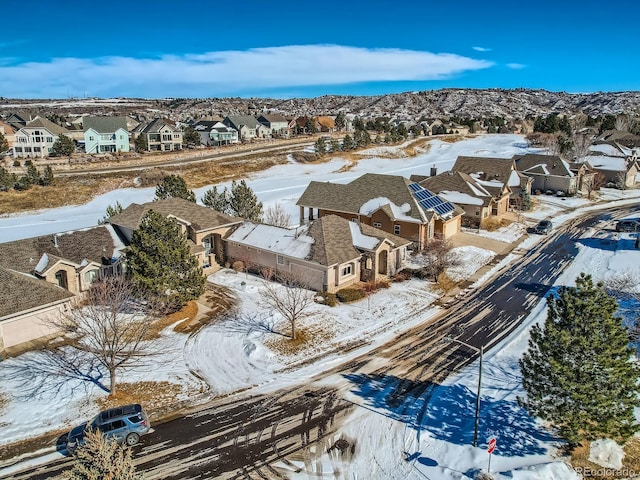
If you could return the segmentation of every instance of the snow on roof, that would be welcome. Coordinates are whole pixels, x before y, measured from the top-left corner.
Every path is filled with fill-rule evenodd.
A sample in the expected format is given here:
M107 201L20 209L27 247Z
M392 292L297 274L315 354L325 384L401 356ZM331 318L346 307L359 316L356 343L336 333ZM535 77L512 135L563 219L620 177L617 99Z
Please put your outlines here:
M593 155L586 158L586 159L592 167L603 170L614 171L626 171L627 167L625 159L622 157L615 157L607 156Z
M39 261L34 270L39 273L44 271L44 269L48 266L49 260L49 256L45 253L43 253L43 254Z
M408 203L398 206L386 197L376 197L364 203L359 209L359 213L369 216L375 211L383 206L388 205L392 211L395 219L414 223L418 223L421 221L406 214L410 211L411 207Z
M591 145L588 151L600 153L607 156L621 157L625 155L617 148L613 145L609 144L599 144L595 145Z
M365 235L361 232L359 224L355 222L349 222L350 231L351 231L352 242L355 247L369 250L373 250L379 243L379 239L369 236Z
M480 199L466 193L454 191L441 191L438 195L443 198L450 202L459 204L474 205L482 205L483 201ZM486 193L481 195L486 196Z
M311 246L315 242L310 236L306 235L307 227L302 227L295 231L280 227L245 222L228 237L228 240L261 249L270 251L289 256L290 257L303 259L309 257Z
M504 185L503 182L501 182L497 180L482 180L481 178L481 174L470 174L470 176L476 180L478 184L482 185L483 186L500 188Z
M517 171L513 170L511 173L508 180L508 186L512 187L513 186L519 186L520 184L520 177Z

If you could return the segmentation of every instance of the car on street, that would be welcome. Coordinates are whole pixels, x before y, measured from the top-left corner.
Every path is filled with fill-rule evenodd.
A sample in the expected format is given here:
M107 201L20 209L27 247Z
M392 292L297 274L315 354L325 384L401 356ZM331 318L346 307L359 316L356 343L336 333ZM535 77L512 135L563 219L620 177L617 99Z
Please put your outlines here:
M640 231L640 222L635 220L621 220L616 223L615 228L617 232L633 232Z
M551 231L553 226L551 221L547 220L541 220L536 226L533 231L538 234L547 234Z
M98 430L107 438L115 440L117 443L132 446L138 443L141 436L150 432L150 424L148 416L140 404L130 404L102 411L91 420L77 426L70 431L67 437L67 443L66 447L68 452L72 453L80 446L84 443L85 436L88 430Z

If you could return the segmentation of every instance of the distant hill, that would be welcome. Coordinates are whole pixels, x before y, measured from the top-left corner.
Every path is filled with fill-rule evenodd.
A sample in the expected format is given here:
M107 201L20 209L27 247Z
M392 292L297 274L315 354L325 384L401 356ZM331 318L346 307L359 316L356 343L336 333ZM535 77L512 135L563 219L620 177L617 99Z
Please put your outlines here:
M146 118L157 116L166 116L180 121L210 115L280 113L286 116L336 114L341 111L367 117L390 116L398 118L417 119L421 117L436 118L447 116L470 117L482 117L499 116L509 118L523 118L529 115L545 115L550 113L571 114L585 113L594 116L604 114L640 114L640 91L616 92L602 92L578 94L526 89L443 89L436 90L383 95L361 96L328 95L314 98L274 99L262 98L217 98L197 99L183 98L151 100L147 99L78 99L24 100L0 99L0 114L18 110L53 112L63 115L100 114L131 114Z

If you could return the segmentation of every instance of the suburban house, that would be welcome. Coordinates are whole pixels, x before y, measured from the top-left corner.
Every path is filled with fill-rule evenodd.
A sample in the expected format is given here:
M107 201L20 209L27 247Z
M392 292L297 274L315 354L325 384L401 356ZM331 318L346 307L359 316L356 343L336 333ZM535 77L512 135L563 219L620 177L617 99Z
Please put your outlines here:
M3 287L0 291L0 348L10 347L55 333L51 324L45 320L68 311L75 300L88 290L93 281L101 276L121 271L123 243L113 228L107 224L98 227L13 241L0 244L0 275Z
M464 173L456 171L449 171L433 176L422 176L412 175L410 179L419 183L423 188L436 194L440 197L460 207L464 212L462 219L462 224L466 226L479 226L482 221L491 216L495 206L496 201L493 195L472 177Z
M468 175L472 178L493 196L494 200L491 215L498 217L509 211L510 205L515 206L519 204L522 192L531 193L531 187L532 179L518 172L515 167L514 159L483 157L459 156L451 169Z
M279 114L262 114L257 117L258 122L259 122L265 126L270 130L270 135L276 137L284 138L288 138L291 132L289 126L289 122L286 118Z
M603 155L587 155L584 159L594 169L603 174L607 185L615 186L618 188L628 188L634 186L636 183L639 170L638 162L630 158L618 157Z
M200 136L202 145L213 146L217 146L238 143L239 140L237 131L231 127L229 127L219 121L200 120L192 125L194 129Z
M554 155L530 154L516 155L513 157L516 167L519 172L532 178L533 182L531 187L532 191L543 193L548 191L557 192L562 192L568 195L575 195L578 191L580 183L580 179L573 173L569 164L558 156Z
M327 116L320 116L316 118L316 121L319 126L319 131L322 132L332 133L337 131L334 118Z
M128 152L130 149L130 139L128 130L126 117L104 116L99 117L95 116L85 116L82 120L84 135L85 153L107 153Z
M141 123L133 131L136 137L143 135L146 139L148 151L170 151L182 149L183 139L182 131L177 128L175 124L168 120L157 118L147 123Z
M270 129L261 123L254 117L250 115L232 115L225 118L222 123L225 125L234 129L238 132L239 136L242 141L249 141L256 138L265 138L271 135Z
M225 256L221 238L233 227L242 223L242 219L230 216L214 210L180 198L170 198L141 204L131 204L120 213L105 220L119 233L126 243L130 243L133 233L139 226L143 217L148 211L152 210L167 217L175 218L186 234L191 253L196 257L200 266L206 268L216 263L224 264Z
M347 184L337 184L326 182L311 182L296 203L300 208L300 224L329 215L337 215L348 220L375 227L411 241L414 247L420 250L424 249L429 241L436 236L447 238L459 232L461 221L462 210L456 206L423 188L417 183L400 176L385 175L368 173Z
M0 121L0 134L2 134L6 140L9 146L9 152L14 145L16 137L15 136L16 131L12 126L7 123Z
M224 240L229 261L242 261L246 269L264 272L277 276L285 274L309 288L318 291L327 291L332 293L356 283L386 279L403 268L410 241L362 223L352 222L335 215L326 215L294 230L250 222L245 222L226 236Z
M568 162L569 167L578 180L578 191L583 192L588 192L591 190L596 190L603 185L597 184L596 176L599 174L588 162Z
M69 133L66 129L56 124L45 118L37 117L18 130L15 135L14 156L20 158L41 158L49 156L53 146L61 133L65 135Z
M30 121L35 120L38 116L37 114L26 112L15 112L8 115L4 121L12 127L16 132L21 128L26 126Z

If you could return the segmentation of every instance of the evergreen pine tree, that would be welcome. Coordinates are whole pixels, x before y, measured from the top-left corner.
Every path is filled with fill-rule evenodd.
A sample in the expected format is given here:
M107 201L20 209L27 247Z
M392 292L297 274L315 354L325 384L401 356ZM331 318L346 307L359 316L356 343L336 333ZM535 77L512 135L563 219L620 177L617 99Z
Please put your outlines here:
M71 156L75 150L75 142L69 137L63 134L59 134L57 139L52 146L52 154L55 156Z
M327 143L324 137L319 137L316 141L314 145L316 153L323 155L327 152Z
M16 183L17 179L15 174L11 173L3 167L0 167L0 191L7 191L14 187L15 183Z
M255 194L251 188L247 186L245 180L241 180L239 183L234 181L232 182L229 206L231 214L245 219L257 222L261 221L263 213L263 206L261 202L259 202Z
M161 305L165 311L177 311L189 301L197 298L204 292L205 278L195 257L191 255L186 236L175 219L168 218L151 210L142 218L139 228L134 231L126 254L128 270L131 274L133 283Z
M40 175L37 169L33 164L34 163L30 163L27 168L26 176L27 176L31 185L38 185L40 182Z
M164 177L162 181L157 186L155 192L156 196L155 200L160 200L172 197L185 199L194 203L196 202L196 197L194 192L188 189L185 180L178 175L169 175Z
M109 439L96 430L90 430L85 437L85 443L77 449L72 469L64 474L65 480L96 480L100 479L117 480L141 480L142 476L135 473L135 469L132 459L131 450L118 445L115 441Z
M45 186L49 186L53 184L54 177L53 172L53 171L50 165L46 165L48 166L45 166L43 175L40 178L40 185Z
M576 279L576 287L562 287L557 297L548 297L548 317L543 327L537 325L532 328L528 351L524 355L520 362L526 399L519 399L530 413L546 420L559 429L561 435L572 444L602 437L624 440L638 430L634 417L634 408L640 405L637 367L631 362L633 351L629 345L629 334L615 314L617 307L616 299L608 295L601 283L594 285L590 276L583 273Z
M9 149L9 144L4 135L0 131L0 153L3 153L8 151Z
M183 144L190 146L197 146L201 144L201 138L199 133L191 126L187 126L183 132Z
M346 126L346 120L345 116L343 112L339 112L336 117L335 120L335 125L339 132L340 131L344 130Z
M342 147L342 151L347 151L351 150L355 148L355 144L352 137L348 134L346 134L343 140Z
M334 138L334 139L331 140L329 146L329 150L331 153L340 151L340 144L338 140Z
M143 134L139 134L136 138L134 142L134 147L136 152L140 153L148 150L148 145L146 137L147 136Z
M228 192L226 188L222 191L218 192L216 185L210 189L206 191L202 199L204 205L215 210L226 214L230 214L230 206L229 208L230 201Z
M104 224L111 217L119 214L123 211L123 207L118 200L114 206L110 205L107 207L105 215L102 219L97 222L100 224Z

